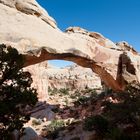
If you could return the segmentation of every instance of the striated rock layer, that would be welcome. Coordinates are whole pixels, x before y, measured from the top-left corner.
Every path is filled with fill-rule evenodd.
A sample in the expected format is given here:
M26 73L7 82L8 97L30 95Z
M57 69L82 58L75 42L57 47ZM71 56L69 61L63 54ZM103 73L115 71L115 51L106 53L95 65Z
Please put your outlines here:
M77 65L73 65L66 67L62 68L48 67L46 71L47 71L48 81L48 87L51 89L57 88L58 89L63 89L61 88L67 89L67 88L73 91L74 90L83 90L87 88L91 88L91 89L95 88L97 89L101 89L101 81L99 77L94 73L93 72L92 70L88 68L84 68Z
M18 49L25 57L25 66L27 66L42 62L42 61L56 59L60 59L72 61L80 65L91 69L100 76L101 79L109 86L115 90L123 90L125 86L126 82L130 82L135 81L140 82L140 57L136 51L130 46L126 43L121 43L115 44L111 41L100 34L96 32L90 32L84 29L77 27L71 27L67 29L65 33L60 30L57 26L55 20L49 16L47 12L34 0L11 0L13 1L5 0L0 0L0 43L3 43L7 45L10 45Z
M100 89L102 88L100 79L91 69L87 68L85 68L75 65L63 68L60 68L49 65L47 62L43 62L43 63L36 64L25 68L23 69L30 72L32 76L33 82L32 86L37 89L39 101L46 101L48 98L48 87L51 89L57 88L58 89L68 89L73 91L74 90L83 90L86 88L92 88Z

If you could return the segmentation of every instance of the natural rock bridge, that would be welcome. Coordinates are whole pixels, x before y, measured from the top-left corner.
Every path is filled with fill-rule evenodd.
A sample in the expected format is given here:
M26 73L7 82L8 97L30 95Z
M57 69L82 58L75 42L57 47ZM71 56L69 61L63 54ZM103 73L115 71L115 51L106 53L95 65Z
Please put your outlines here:
M123 90L126 82L130 82L135 81L140 82L140 57L138 53L130 46L125 42L115 44L111 41L100 34L95 32L90 32L86 30L82 29L78 27L71 27L65 30L67 32L62 32L57 26L55 20L49 16L47 12L34 0L15 0L11 1L7 0L0 0L0 43L3 43L7 45L10 45L18 49L25 57L25 66L36 64L41 62L47 60L59 59L72 61L76 63L81 66L91 68L94 72L98 74L103 81L114 90Z

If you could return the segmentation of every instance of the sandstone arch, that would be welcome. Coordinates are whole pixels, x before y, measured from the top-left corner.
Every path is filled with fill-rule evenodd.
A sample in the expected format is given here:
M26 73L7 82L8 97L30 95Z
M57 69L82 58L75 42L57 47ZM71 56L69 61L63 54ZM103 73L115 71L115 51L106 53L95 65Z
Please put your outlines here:
M72 61L82 66L91 68L94 72L98 74L104 82L115 90L123 90L125 86L125 81L130 82L133 80L140 82L140 57L138 53L130 46L126 43L121 43L115 44L111 41L100 34L95 32L90 32L86 30L82 29L78 27L71 27L67 29L65 33L60 30L57 26L55 20L49 16L47 12L34 0L23 0L25 1L16 0L9 2L9 0L1 0L0 3L0 39L0 43L3 43L7 45L10 45L18 49L25 57L25 66L32 65L46 60L59 59L67 60ZM135 73L130 70L132 65Z

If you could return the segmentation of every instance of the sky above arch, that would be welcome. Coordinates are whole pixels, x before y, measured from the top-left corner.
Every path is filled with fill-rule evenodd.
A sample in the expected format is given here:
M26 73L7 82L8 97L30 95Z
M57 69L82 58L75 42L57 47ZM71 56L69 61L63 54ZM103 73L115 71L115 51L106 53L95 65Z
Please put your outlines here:
M46 9L50 16L52 16L56 21L59 28L64 31L64 30L70 26L79 26L86 29L90 31L95 31L100 33L114 42L125 41L126 41L130 44L139 52L140 52L140 0L37 0L37 1L40 5ZM64 61L51 61L51 63L57 65L61 66L70 65L69 61L68 63Z

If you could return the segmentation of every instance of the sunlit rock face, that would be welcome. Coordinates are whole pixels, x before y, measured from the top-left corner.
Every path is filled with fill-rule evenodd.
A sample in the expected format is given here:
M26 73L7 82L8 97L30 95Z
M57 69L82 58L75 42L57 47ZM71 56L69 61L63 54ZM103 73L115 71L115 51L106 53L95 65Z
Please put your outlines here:
M5 0L0 0L0 43L3 43L7 45L10 45L18 49L25 57L25 66L32 65L46 60L59 59L67 60L72 61L80 65L91 69L100 76L100 77L106 84L108 86L115 90L124 90L126 83L134 81L140 82L140 57L136 51L132 47L124 49L126 46L129 47L129 45L125 43L118 43L117 45L102 35L96 32L90 32L86 30L79 27L71 27L65 30L67 32L62 32L57 26L55 20L51 17L48 14L35 0L11 0L13 1Z
M25 71L29 71L31 73L33 81L32 86L33 87L37 89L37 90L39 101L45 101L49 98L48 91L48 86L52 91L54 88L59 89L68 89L71 91L89 89L100 89L102 88L101 83L101 81L97 74L94 73L91 69L78 66L79 65L72 65L68 67L60 68L53 66L48 64L48 62L45 62L37 64L24 68Z
M47 73L46 69L48 64L47 62L44 62L37 64L30 66L29 66L23 69L26 71L29 71L31 73L33 81L32 86L33 88L37 89L38 97L39 101L46 101L48 98L48 80Z
M48 67L46 71L47 71L48 83L49 88L52 89L56 88L57 89L68 89L72 91L76 90L93 89L101 89L101 81L97 74L95 74L92 70L88 68L84 68L77 65L72 65L62 68L57 68L52 66Z

